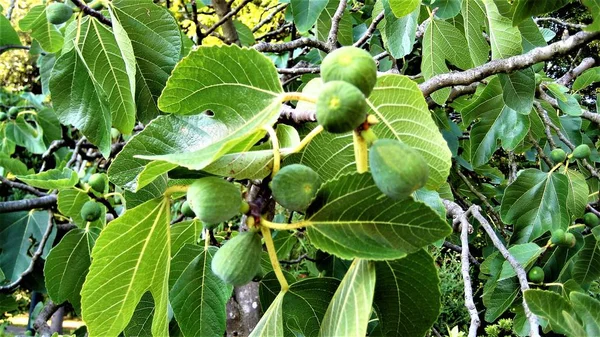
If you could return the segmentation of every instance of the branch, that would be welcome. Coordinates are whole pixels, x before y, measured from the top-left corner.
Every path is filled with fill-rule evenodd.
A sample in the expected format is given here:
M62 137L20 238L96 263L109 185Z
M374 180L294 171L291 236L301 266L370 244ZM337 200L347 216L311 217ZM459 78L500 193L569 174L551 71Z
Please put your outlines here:
M76 160L83 143L86 141L86 137L82 137L76 144L71 157L69 161L66 163L66 167L69 168Z
M522 293L529 289L526 273L522 266L519 263L510 253L497 236L486 219L481 215L479 207L474 205L471 211L471 213L484 229L492 241L495 247L499 250L502 255L509 263L516 273L519 281ZM523 296L523 306L525 314L530 324L530 337L539 337L539 325L537 316L531 312Z
M316 74L320 73L320 67L308 67L304 68L281 68L276 71L280 74L292 75L311 74Z
M582 113L581 117L582 117L591 121L595 123L600 126L600 113L596 113L588 111L589 110L582 109ZM557 100L553 98L547 94L542 90L538 90L538 92L539 98L550 103L550 105L556 109L561 109L559 108Z
M444 241L443 246L444 247L448 249L452 250L459 253L462 253L462 248L459 246L452 243L448 241ZM478 266L480 266L481 263L474 257L469 253L469 259L471 264Z
M67 142L63 139L58 139L60 140L55 140L49 145L47 149L42 155L42 163L41 167L40 172L44 172L49 157Z
M48 299L47 303L37 317L33 324L34 329L38 332L41 337L50 337L53 333L51 327L46 323L50 318L62 305L56 305L52 300Z
M481 66L460 72L441 74L433 77L418 86L426 97L435 91L447 87L457 85L466 85L498 73L508 73L520 69L526 68L537 63L551 59L558 54L563 54L580 47L593 40L600 38L600 32L578 32L567 39L563 41L559 41L550 45L536 48L525 54L504 59L494 60Z
M252 28L252 33L254 33L267 23L271 21L277 14L286 8L288 4L286 3L281 3L276 6L274 11L270 14L264 19L260 21L257 25Z
M32 199L25 199L21 200L13 201L0 202L0 213L14 212L19 211L30 210L36 208L47 208L52 206L56 204L57 200L57 196L52 194L43 197Z
M231 10L228 4L223 0L213 0L213 5L217 14L221 19L202 34L206 36L214 31L222 25L226 25L223 28L223 32L226 37L230 43L239 43L239 38L236 30L231 19L235 15L245 6L253 0L243 0L235 9Z
M299 110L291 107L287 105L283 105L280 113L279 118L281 121L290 120L296 123L312 122L316 122L316 115L314 110Z
M385 13L384 11L383 11L376 16L372 21L369 27L363 36L357 41L353 44L353 46L358 47L360 47L369 40L376 29L378 24L384 19Z
M583 59L581 63L576 67L570 70L566 73L559 79L555 82L557 83L565 86L574 79L580 75L586 70L590 68L594 65L595 61L593 58L589 57L584 59Z
M0 47L0 55L9 50L14 49L18 49L29 50L30 48L29 46L17 45L5 45Z
M551 22L568 27L580 30L584 29L587 26L583 24L572 23L561 20L556 18L549 17L545 17L543 18L535 18L534 21L535 23L546 21Z
M273 52L278 53L290 51L298 48L307 47L312 47L316 48L325 52L330 52L330 48L323 42L305 37L288 42L284 43L269 43L263 42L256 45L254 47L257 51L262 52Z
M550 167L553 167L554 163L547 157L537 141L536 140L531 134L532 133L528 133L529 140L531 141L535 148L537 152L539 157Z
M9 6L7 10L6 18L10 21L11 20L13 11L16 5L16 0L11 0Z
M471 209L478 206L471 206L471 208L465 212L459 217L461 234L460 233L462 251L461 254L461 269L465 292L465 305L469 313L471 319L468 336L471 337L477 337L477 330L480 324L480 320L473 298L473 293L470 274L469 257L469 243L468 238L470 225L467 219L468 215L471 211Z
M340 0L338 7L335 12L331 19L331 26L326 43L330 50L335 50L338 37L338 31L340 22L346 8L347 4L347 0Z
M493 207L489 202L486 196L479 192L468 179L460 170L461 169L457 169L456 172L461 179L466 184L470 191L474 194L485 204L488 209L488 210L493 216L495 221L499 223L503 223L501 221L500 215L495 211Z
M102 23L108 26L112 27L112 22L107 18L99 11L97 11L93 9L88 6L81 0L70 0L86 14L96 18L97 19Z
M39 197L47 196L49 194L47 194L36 189L28 185L22 183L16 182L14 182L2 176L0 176L0 182L3 184L8 186L12 188L17 188Z
M297 264L305 260L311 261L312 262L316 262L316 260L315 259L308 256L308 254L303 254L296 259L287 261L285 260L280 260L279 262L282 264L290 265L295 264Z
M12 293L19 285L22 281L24 277L30 274L34 269L35 263L42 254L44 250L47 241L52 231L53 227L53 216L52 212L49 212L49 218L46 230L43 235L40 241L38 247L32 256L29 265L26 270L22 272L16 280L9 284L0 287L0 293Z

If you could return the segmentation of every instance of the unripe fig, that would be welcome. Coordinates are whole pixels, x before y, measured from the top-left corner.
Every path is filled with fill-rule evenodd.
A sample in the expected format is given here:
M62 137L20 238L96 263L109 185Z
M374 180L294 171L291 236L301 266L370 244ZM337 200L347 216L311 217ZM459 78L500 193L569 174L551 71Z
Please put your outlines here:
M284 167L274 176L270 185L274 198L279 204L288 209L294 211L303 212L307 209L321 184L320 176L309 167L299 164L293 164Z
M429 173L429 169L427 164L419 152L406 144L397 140L387 139L378 139L372 145L369 152L369 162L373 178L377 186L384 194L393 199L400 200L407 197L416 190L424 186L428 179Z
M240 208L240 212L241 214L245 214L249 212L250 210L250 205L244 200L243 199Z
M584 144L581 144L574 149L572 153L573 157L577 159L583 159L587 158L591 155L591 151L588 145Z
M63 3L51 3L46 9L46 16L48 21L53 24L60 24L64 23L69 20L73 13L73 10L67 5Z
M565 241L563 245L567 247L572 248L576 245L576 237L571 233L566 233L565 236Z
M544 272L542 268L538 266L534 266L528 273L528 278L530 282L537 283L542 283L544 280L544 276L545 278Z
M3 112L0 112L0 122L6 121L8 118L8 117L7 113Z
M595 214L590 212L591 213L586 213L583 218L583 220L584 224L591 228L593 228L600 224L600 219Z
M80 215L85 220L91 222L98 220L101 216L102 210L100 206L97 202L90 200L85 203L82 207Z
M262 248L261 242L261 238L258 232L249 231L240 233L222 246L214 256L211 265L213 273L227 283L236 286L243 285L249 282L259 273L261 268L260 264Z
M233 184L221 178L215 177L207 177L196 180L188 189L187 194L187 200L190 206L198 218L206 225L211 225L220 223L228 220L239 213L242 201L240 190Z
M183 202L181 206L181 213L186 217L195 217L195 213L194 212L189 205L189 203L187 200Z
M559 245L561 245L564 241L565 243L565 231L562 229L558 229L554 231L553 231L551 235L551 240L552 244Z
M107 177L104 175L99 173L95 173L90 176L88 183L93 190L100 193L104 193L107 185Z
M372 91L377 81L377 66L371 55L366 51L356 47L349 46L336 49L325 57L321 65L321 75L324 82L337 81L344 81L358 88L363 93L365 97L368 97Z
M8 111L8 116L13 119L17 119L15 118L17 117L19 112L19 108L18 108L14 106L12 107L10 107Z
M339 81L334 81L324 84L316 102L316 118L319 124L327 131L333 133L343 133L351 131L356 128L366 120L368 107L364 95L355 87L345 82Z
M550 159L555 163L565 162L567 156L564 150L560 149L561 148L557 148L553 150L552 150L550 154Z

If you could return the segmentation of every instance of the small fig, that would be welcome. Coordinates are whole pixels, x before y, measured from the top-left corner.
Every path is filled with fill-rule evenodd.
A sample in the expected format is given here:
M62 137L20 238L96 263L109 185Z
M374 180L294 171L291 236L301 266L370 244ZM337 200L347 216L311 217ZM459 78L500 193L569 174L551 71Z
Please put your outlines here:
M559 245L561 245L564 241L565 243L565 231L562 229L558 229L554 231L553 231L551 235L551 240L552 244Z
M364 95L355 87L345 82L339 81L335 81L324 84L318 97L316 104L316 118L319 124L327 131L333 133L343 133L351 131L356 128L366 120L368 107Z
M533 266L528 273L528 278L530 282L537 283L542 283L544 280L544 276L545 278L544 272L542 268L538 266Z
M69 20L73 13L72 8L67 5L63 3L51 3L46 9L46 15L47 19L50 23L58 25L64 23Z
M600 220L597 215L594 215L596 214L589 212L591 213L586 213L583 218L583 220L584 224L591 228L593 228L600 224Z
M7 113L3 112L0 112L0 122L3 122L7 120L8 118L8 117Z
M90 176L88 183L93 190L100 193L104 193L108 182L106 176L103 174L97 173L95 173Z
M12 107L10 107L8 111L8 116L12 119L16 119L16 116L17 118L19 112L19 108L14 106Z
M393 199L400 200L405 198L418 189L426 185L429 175L429 169L427 164L419 152L408 145L397 140L387 139L379 139L374 142L369 151L369 162L373 178L377 186L384 194Z
M236 236L224 244L215 254L212 261L211 266L213 273L223 280L226 283L236 286L243 285L251 281L255 276L259 274L261 268L260 264L262 248L261 242L261 238L258 232L249 231L240 233Z
M274 177L270 185L271 187L274 199L281 205L286 208L294 211L303 212L307 209L321 184L320 176L309 167L299 164L294 164L283 167Z
M565 240L563 245L567 247L572 248L576 245L576 237L571 233L566 233L565 236Z
M557 149L552 150L550 154L550 159L555 163L565 162L567 156L565 151L559 148L555 148Z
M242 203L242 199L240 191L234 184L218 177L206 177L197 180L188 188L187 195L187 200L191 208L199 219L206 225L214 225L228 220L238 214Z
M187 200L183 202L181 206L181 213L186 217L194 217L196 216L194 212L189 205L189 203Z
M584 144L581 144L574 149L572 153L573 157L577 159L583 159L587 158L591 155L591 151L588 145Z
M80 214L83 219L89 222L92 222L97 220L101 217L102 210L100 206L97 202L90 200L85 203L82 207Z
M360 48L348 46L336 49L325 57L321 65L321 75L324 82L337 81L344 81L358 88L363 93L365 97L368 97L372 91L377 81L377 66L371 55L367 51Z

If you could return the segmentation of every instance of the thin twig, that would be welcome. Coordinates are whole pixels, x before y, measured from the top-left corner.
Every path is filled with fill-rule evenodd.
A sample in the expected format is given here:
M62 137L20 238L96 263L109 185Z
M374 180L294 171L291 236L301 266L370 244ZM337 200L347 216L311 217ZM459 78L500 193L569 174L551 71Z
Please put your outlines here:
M459 218L460 224L460 230L461 246L462 250L461 255L461 270L463 279L465 294L464 293L465 301L465 306L469 313L471 321L470 323L468 337L477 337L477 330L480 324L480 319L473 298L473 293L470 274L469 257L469 243L468 238L470 225L468 221L468 216L472 208L478 207L474 205L465 212L462 213Z
M76 160L83 143L86 141L86 137L81 137L83 138L79 139L75 146L73 153L70 159L66 164L66 166L67 168L71 166Z
M16 280L9 284L0 287L0 293L12 293L19 285L22 281L24 277L28 275L34 270L34 266L37 260L42 254L44 250L47 241L52 231L53 227L53 215L51 211L48 211L49 215L49 218L46 230L43 235L39 242L39 246L33 254L30 261L29 265L26 270L22 272Z
M97 11L88 6L81 0L71 0L75 5L81 9L84 13L96 18L97 19L102 23L108 26L112 27L112 23L110 19L106 18L100 11Z
M529 141L531 141L537 152L539 157L550 167L554 166L553 165L553 162L545 155L544 151L536 140L531 134L532 133L528 133Z
M325 52L329 52L330 50L328 46L324 42L305 37L288 42L284 43L270 43L262 42L252 47L260 52L274 52L276 53L285 52L299 48L306 47L312 47L316 48Z
M226 15L222 16L220 20L212 26L207 29L203 34L205 36L209 35L211 33L226 22L232 17L238 13L242 8L252 1L253 0L243 0L237 7L232 10L229 11Z
M45 170L47 162L51 155L62 146L67 142L63 139L58 139L60 140L55 140L49 145L47 149L42 155L42 165L39 172L43 172Z
M11 0L7 10L6 18L10 21L11 20L13 11L16 5L16 0Z
M498 224L502 224L501 220L500 215L496 212L494 208L489 202L487 198L487 197L477 190L464 174L458 169L456 171L457 174L463 181L467 186L471 192L477 196L486 206L487 207L489 212L493 215L494 219Z
M336 49L336 42L337 44L339 25L341 20L344 14L347 4L347 0L340 0L338 7L335 12L331 19L331 26L326 43L330 50Z
M274 11L271 13L251 29L252 33L254 33L260 29L263 26L269 22L280 12L286 8L288 4L286 3L281 3L276 6Z
M495 247L499 250L502 255L509 263L517 275L520 285L522 293L529 289L529 286L525 270L515 258L510 253L498 237L486 219L482 215L478 206L474 205L471 211L471 213L484 229L492 241ZM523 306L525 314L530 324L530 337L539 337L539 325L537 316L531 312L524 298L523 299Z
M515 155L514 151L509 151L508 154L509 172L508 183L510 184L516 180L518 168L517 167L517 163L515 159Z
M383 11L382 11L373 19L369 27L365 33L353 44L353 46L358 47L360 47L369 40L376 29L378 24L383 20L385 16L385 12Z
M535 23L546 21L552 22L560 25L580 30L584 29L587 26L583 24L572 23L568 22L556 18L548 17L544 17L542 18L535 18L534 21Z
M278 73L281 74L295 75L306 74L316 74L320 73L320 67L310 67L306 68L283 68L277 69Z
M295 264L297 264L305 260L311 261L312 262L316 262L316 260L315 259L310 257L306 254L303 254L296 259L287 261L285 260L280 260L279 262L282 264L290 265Z
M5 45L0 47L0 55L9 50L16 49L30 50L30 46L18 45Z
M34 329L39 333L40 337L47 337L52 336L53 332L51 328L47 323L47 322L51 317L62 305L55 304L52 300L48 299L43 309L41 310L33 324Z
M576 67L571 69L567 72L560 78L555 82L565 86L585 71L593 66L595 62L594 58L590 57L586 57L588 58L583 59L580 64Z
M452 243L448 241L444 241L443 246L444 247L453 251L460 253L462 253L462 248L459 246ZM472 265L480 266L481 263L474 257L469 253L469 259Z
M48 194L45 193L38 190L31 186L22 183L16 182L14 182L8 179L3 176L0 176L0 181L1 183L10 187L20 189L29 193L35 195L39 197L47 196Z

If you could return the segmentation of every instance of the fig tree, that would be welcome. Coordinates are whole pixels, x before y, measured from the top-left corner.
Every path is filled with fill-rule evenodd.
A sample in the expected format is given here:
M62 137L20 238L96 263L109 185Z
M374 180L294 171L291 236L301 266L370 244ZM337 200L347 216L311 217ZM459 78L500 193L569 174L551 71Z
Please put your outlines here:
M88 183L93 190L100 193L104 193L107 185L107 179L105 175L98 173L96 173L91 175L88 181Z
M550 154L550 159L555 163L565 162L567 156L564 150L560 149L561 148L557 148L553 150L552 150Z
M189 205L189 203L187 200L183 202L181 206L181 213L186 217L195 217L195 213L194 212Z
M83 219L87 221L92 222L97 220L100 218L102 211L100 205L96 202L92 200L88 201L82 206L80 214Z
M270 186L275 200L284 207L290 210L301 212L306 210L315 196L321 184L320 176L309 167L299 164L293 164L284 167L274 176Z
M591 213L586 213L583 218L583 220L584 224L591 228L596 227L599 223L600 225L600 219L595 214L590 212Z
M384 194L393 199L400 200L407 197L416 190L424 186L428 179L429 173L429 169L427 164L419 152L406 144L397 140L387 139L379 139L374 142L369 151L369 163L371 168L371 172L376 185Z
M324 84L316 102L316 118L319 124L327 131L333 133L343 133L351 131L356 128L366 120L368 107L364 95L355 87L345 82L339 81L333 81Z
M188 188L187 195L187 200L191 208L199 219L206 225L211 225L220 223L228 220L239 213L242 202L240 190L232 183L218 177L206 177L197 180Z
M242 285L249 282L260 273L261 268L260 264L262 248L261 242L261 238L258 232L249 231L240 233L222 246L214 256L211 265L213 273L227 283L236 286Z
M573 157L577 159L583 159L587 158L591 155L591 151L588 145L584 144L581 144L574 149L572 153Z
M371 55L365 50L355 47L350 46L337 49L326 56L321 65L321 75L324 82L337 81L344 81L360 89L364 96L368 97L372 91L377 81L377 66Z
M537 283L542 283L544 280L544 276L545 278L544 272L542 268L538 266L533 266L528 273L528 278L530 282Z
M47 19L50 23L58 25L64 23L69 20L73 13L72 8L67 5L63 3L51 3L46 9L46 15Z

